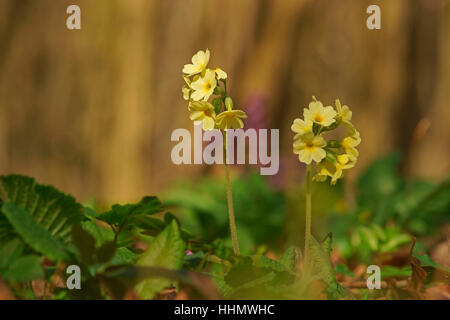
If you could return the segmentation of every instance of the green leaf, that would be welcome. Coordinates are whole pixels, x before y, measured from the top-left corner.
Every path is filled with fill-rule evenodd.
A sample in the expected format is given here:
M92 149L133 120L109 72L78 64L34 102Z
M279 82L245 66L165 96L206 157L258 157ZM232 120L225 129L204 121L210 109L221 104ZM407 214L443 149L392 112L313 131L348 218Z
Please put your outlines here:
M57 261L70 259L63 243L55 237L41 225L33 219L33 218L28 212L21 208L10 202L8 202L2 205L2 211L8 220L27 245L34 250L44 255L51 260Z
M286 266L275 260L269 258L263 255L252 255L251 257L253 261L253 266L254 266L258 268L269 268L275 271L280 272L284 272L288 270Z
M326 235L326 236L321 243L320 242L321 247L329 257L332 250L332 242L333 236L332 238L332 233L330 233Z
M158 235L166 226L165 222L157 218L154 218L146 216L137 216L135 220L135 225L140 228L144 230L143 233L147 235L154 236Z
M103 245L98 249L96 253L97 257L97 262L101 263L105 263L111 260L113 257L116 251L116 244L113 242L108 242Z
M95 222L90 220L86 220L81 223L82 228L86 231L90 233L95 239L95 243L97 247L105 243L106 241L105 237L102 231L107 228L102 228L98 226ZM111 229L107 229L111 234L111 239L115 238Z
M214 274L210 274L216 286L216 288L219 294L223 297L227 297L231 295L233 291L233 288L229 285L227 283L224 278L224 277Z
M362 227L359 228L359 230L361 237L369 246L372 251L377 251L378 247L378 239L375 233L370 229L362 226Z
M345 296L344 290L336 280L333 267L329 259L329 252L326 252L318 242L311 236L310 242L310 246L311 258L315 268L319 276L326 286L325 291L330 299L337 299L341 298Z
M175 220L180 227L180 222L178 218L176 216L169 212L167 212L164 216L164 221L166 225L168 225L173 221L171 220Z
M123 225L126 223L130 224L134 222L133 219L135 216L144 215L150 215L162 211L162 205L158 198L153 196L147 196L142 198L140 202L134 204L118 205L120 204L113 205L112 210L105 213L99 215L98 218L99 219L106 222L111 225L118 226L118 227Z
M108 263L109 266L116 265L132 264L136 260L137 256L134 252L129 249L125 247L121 247L116 250L113 257L112 258Z
M290 246L283 254L280 259L280 263L285 266L288 270L294 271L295 267L296 259L296 251L294 246Z
M12 263L6 272L2 275L7 281L12 282L18 282L29 281L42 278L44 277L44 272L42 267L40 263L40 257L36 255L28 255L19 258Z
M403 244L410 243L411 241L411 236L407 234L401 233L403 234L398 234L391 237L386 243L381 246L380 251L382 253L386 252L393 251Z
M0 176L0 182L4 192L2 202L10 202L27 212L37 223L53 237L60 237L67 243L70 238L71 226L78 223L83 219L84 213L83 207L72 197L61 192L50 186L37 184L33 178L19 175ZM5 230L4 219L1 218L2 214L0 214L0 239L7 237L11 230Z
M272 267L281 270L285 270L284 266L270 263L274 260L258 255L260 256L248 256L240 257L237 263L233 265L224 278L227 285L233 289L232 294L244 288L246 289L264 284L271 281L276 277Z
M137 265L146 266L160 267L173 270L181 267L183 260L185 247L176 222L172 220L172 223L161 232L150 244L146 251L137 261ZM156 294L173 283L173 281L165 278L154 277L144 280L138 283L135 287L136 291L141 298L146 299L153 299Z
M89 232L84 230L81 226L73 226L72 231L72 238L73 242L79 253L82 261L88 264L93 264L95 261L94 254L95 256L95 246L96 244L95 239Z
M402 267L402 268L386 265L381 268L381 275L382 279L388 278L391 277L407 277L411 276L412 271L410 266Z
M428 254L418 254L414 253L413 256L414 258L418 259L423 267L432 267L439 270L447 272L450 272L450 268L440 265L430 258Z
M6 243L0 247L0 270L1 270L5 269L21 255L24 249L24 245L23 242L18 239L14 239Z
M335 272L346 276L353 277L355 276L354 272L348 269L347 265L346 265L342 263L338 263L335 267Z

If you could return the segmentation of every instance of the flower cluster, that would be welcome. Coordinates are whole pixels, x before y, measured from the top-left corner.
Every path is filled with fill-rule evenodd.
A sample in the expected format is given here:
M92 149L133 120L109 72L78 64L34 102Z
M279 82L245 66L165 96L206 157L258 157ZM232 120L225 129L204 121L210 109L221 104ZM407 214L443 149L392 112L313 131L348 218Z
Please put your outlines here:
M226 83L227 73L219 68L213 69L207 68L211 54L207 48L206 51L199 50L192 58L192 63L184 65L182 72L185 83L182 89L183 96L185 100L189 101L188 108L190 112L190 118L196 124L201 123L204 130L220 129L224 130L231 129L239 129L244 127L242 119L248 118L244 111L233 109L233 104L232 99L227 95ZM213 96L211 103L208 100ZM223 88L219 85L222 84Z
M298 155L300 161L308 165L314 161L316 165L314 180L319 181L325 181L327 177L331 177L331 183L335 184L343 175L344 170L349 169L355 166L359 154L356 148L361 141L360 135L351 122L352 113L347 105L342 106L339 100L335 101L336 110L331 106L325 106L313 96L313 100L303 112L304 119L295 119L291 127L292 131L295 133L293 147L293 152ZM325 134L337 128L342 124L346 130L346 136L341 140L325 140Z

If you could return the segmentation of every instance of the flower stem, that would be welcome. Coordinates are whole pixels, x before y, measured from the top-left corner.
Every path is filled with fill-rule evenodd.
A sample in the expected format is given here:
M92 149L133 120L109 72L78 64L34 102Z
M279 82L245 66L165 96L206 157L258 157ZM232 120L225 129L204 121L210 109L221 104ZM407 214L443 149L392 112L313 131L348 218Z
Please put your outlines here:
M304 261L305 267L310 264L309 263L309 245L311 234L311 166L309 163L307 166L306 174L307 172L306 191L306 202L305 206L306 211L305 216L306 216L305 229L305 240Z
M224 130L223 134L224 138L225 164L226 181L227 189L227 195L228 211L230 228L232 239L233 246L235 255L240 256L239 244L238 242L236 226L234 212L232 196L232 191L230 177L228 162L226 137L226 133Z

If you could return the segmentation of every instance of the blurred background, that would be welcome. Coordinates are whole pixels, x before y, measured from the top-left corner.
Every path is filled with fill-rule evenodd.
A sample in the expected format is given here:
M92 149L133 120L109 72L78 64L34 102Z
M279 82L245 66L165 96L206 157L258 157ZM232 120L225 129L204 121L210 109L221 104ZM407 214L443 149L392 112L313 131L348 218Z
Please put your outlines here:
M175 166L169 155L174 144L169 139L175 128L193 129L181 91L181 69L198 50L209 48L212 52L210 65L220 67L229 74L229 91L237 105L249 114L247 127L280 128L281 167L278 176L270 178L275 186L301 185L304 170L292 152L291 123L315 95L326 104L332 104L337 97L352 109L354 123L361 133L360 158L356 168L349 173L346 183L350 189L358 176L377 158L393 151L401 153L400 170L405 177L421 177L435 181L442 180L450 172L450 1L442 0L282 0L232 0L222 1L200 0L171 1L149 0L59 0L0 0L0 170L2 174L14 172L33 176L41 183L52 184L84 201L94 198L105 203L135 200L146 194L159 194L180 179L194 181L208 173L223 176L223 168L194 165ZM66 7L75 3L81 7L82 30L66 29ZM371 3L381 6L382 30L368 30L366 9Z

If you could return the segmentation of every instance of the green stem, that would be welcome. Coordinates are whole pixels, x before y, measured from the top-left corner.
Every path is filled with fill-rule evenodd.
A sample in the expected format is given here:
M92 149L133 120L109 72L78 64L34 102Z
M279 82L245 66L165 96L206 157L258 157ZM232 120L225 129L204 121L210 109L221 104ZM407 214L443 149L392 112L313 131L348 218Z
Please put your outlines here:
M305 231L305 248L304 252L305 254L304 256L305 266L309 265L309 246L311 234L311 164L307 165L306 190L306 203L305 207L306 211L305 216L306 214Z
M226 132L223 132L224 140L225 165L226 180L227 190L227 195L228 211L230 228L232 239L233 246L235 255L239 256L240 254L239 245L237 235L235 219L233 204L232 195L232 191L229 170L227 153Z

